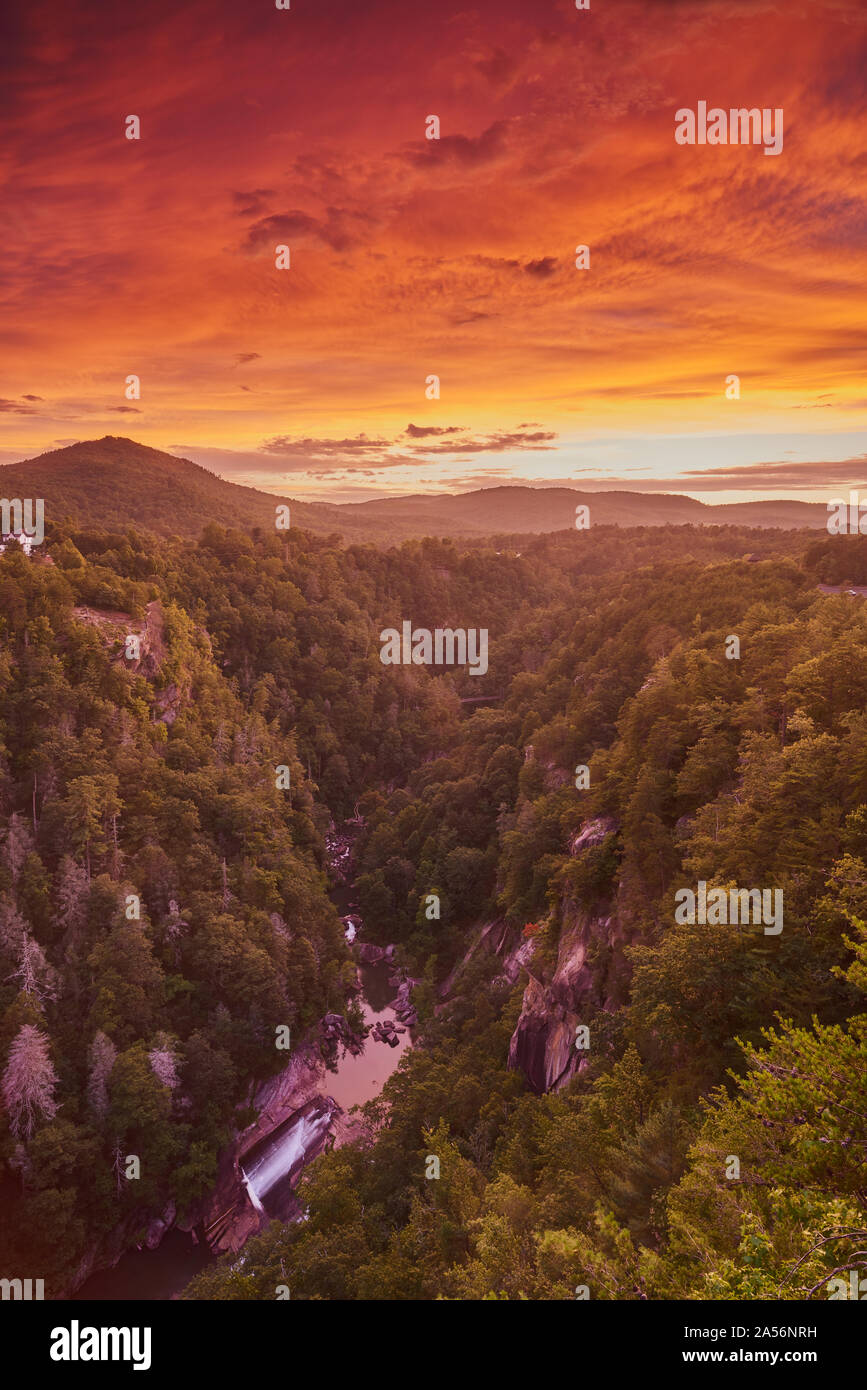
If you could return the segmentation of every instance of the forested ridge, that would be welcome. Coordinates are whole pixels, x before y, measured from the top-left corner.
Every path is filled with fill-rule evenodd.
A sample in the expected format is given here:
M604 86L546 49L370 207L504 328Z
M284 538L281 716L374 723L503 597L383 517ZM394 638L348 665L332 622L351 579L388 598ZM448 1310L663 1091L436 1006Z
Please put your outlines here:
M709 507L686 495L616 491L579 492L570 487L508 485L452 494L419 494L355 503L308 502L285 498L225 479L195 463L127 438L110 436L71 444L17 463L3 464L0 475L5 496L44 498L47 515L80 527L97 526L124 531L131 525L164 536L198 540L205 520L243 530L273 527L277 505L291 503L292 524L328 538L338 534L346 541L390 546L400 541L425 536L461 537L462 542L484 543L492 533L520 529L523 533L556 532L572 525L578 504L589 505L595 524L629 527L686 523L748 527L826 527L826 510L818 503L766 500ZM151 486L140 485L146 475Z
M360 910L373 939L393 942L418 983L419 1039L368 1111L374 1138L319 1157L301 1182L308 1220L268 1231L194 1281L188 1297L270 1299L285 1276L294 1299L571 1298L584 1286L593 1298L802 1298L863 1257L867 1093L863 992L867 982L867 618L860 598L820 594L817 584L855 581L867 548L843 537L848 556L805 534L673 527L500 538L484 545L422 539L385 551L303 532L246 534L211 523L196 543L56 526L33 561L10 546L0 563L0 1024L3 1265L40 1269L52 1289L72 1287L87 1251L114 1238L130 1245L169 1200L188 1212L213 1186L218 1153L245 1119L251 1082L284 1065L273 1039L278 1024L300 1035L343 1001L355 969L326 886L324 835L332 821L361 818L355 854ZM415 625L488 628L488 674L380 663L379 631L408 619ZM786 927L776 938L753 926L675 925L674 892L697 882L783 889ZM549 1088L538 1079L557 1047L540 1033L549 1002L560 1026L587 1025L591 1044ZM141 1180L124 1183L117 1165L130 1152L141 1156ZM439 1157L440 1180L425 1179L426 1155ZM277 767L290 768L290 790L276 787ZM140 637L140 656L124 655L128 634ZM724 654L731 633L740 638L739 660ZM441 902L436 921L423 910L429 894ZM496 923L496 951L479 938Z

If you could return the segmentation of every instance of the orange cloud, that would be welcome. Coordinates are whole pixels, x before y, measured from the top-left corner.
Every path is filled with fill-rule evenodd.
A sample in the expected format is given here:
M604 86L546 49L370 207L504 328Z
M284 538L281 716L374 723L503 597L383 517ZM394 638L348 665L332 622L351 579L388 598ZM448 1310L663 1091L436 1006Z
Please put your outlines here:
M540 444L564 438L579 417L583 432L788 430L827 397L814 429L850 430L859 413L865 365L865 96L867 14L860 0L807 0L783 10L770 0L619 3L578 13L568 0L489 0L473 7L442 0L433 8L382 0L297 3L288 11L200 0L179 9L162 0L143 11L77 2L21 11L2 51L4 288L0 335L6 361L0 448L34 453L50 445L63 421L94 423L135 410L135 436L160 447L179 437L272 460L338 457L392 470L406 419L428 434L464 420L467 446L440 438L427 454L484 451L484 440L520 440L519 419L539 419ZM770 160L754 147L678 147L673 112L698 102L784 108L784 153ZM127 407L123 392L128 373L141 376L141 400ZM724 382L734 372L743 383L739 402L726 400ZM275 269L276 244L291 245L291 270ZM141 140L124 138L127 115L140 116ZM576 245L591 247L590 270L575 269ZM424 138L429 114L440 117L441 140ZM440 377L440 398L426 396L430 374Z

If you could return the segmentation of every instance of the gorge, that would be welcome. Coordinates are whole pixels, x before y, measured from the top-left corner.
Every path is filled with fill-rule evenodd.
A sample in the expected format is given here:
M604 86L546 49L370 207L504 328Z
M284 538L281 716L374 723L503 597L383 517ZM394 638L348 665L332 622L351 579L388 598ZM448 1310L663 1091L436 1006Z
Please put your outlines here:
M148 1237L140 1247L121 1255L113 1267L94 1272L72 1296L74 1300L166 1299L177 1295L193 1275L222 1253L236 1252L271 1220L294 1221L303 1219L303 1209L293 1193L302 1172L323 1150L364 1137L367 1126L352 1110L375 1098L413 1040L400 1016L408 1017L407 1000L412 983L393 973L393 947L380 948L359 940L365 927L356 910L343 916L347 939L359 961L356 985L363 1023L360 1036L342 1027L335 1038L331 1020L344 1018L330 1014L320 1023L319 1035L303 1040L284 1069L257 1087L253 1101L258 1116L220 1156L217 1186L186 1222L178 1223L174 1206L148 1226ZM339 912L354 906L350 859L355 826L327 835L332 898Z

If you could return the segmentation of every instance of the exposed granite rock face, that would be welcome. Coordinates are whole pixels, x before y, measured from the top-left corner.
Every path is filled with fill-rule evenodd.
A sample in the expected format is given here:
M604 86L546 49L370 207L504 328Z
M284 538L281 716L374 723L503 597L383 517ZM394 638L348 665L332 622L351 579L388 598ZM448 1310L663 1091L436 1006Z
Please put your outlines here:
M611 947L620 934L611 915L596 915L574 908L569 925L561 932L554 971L536 965L534 958L515 958L529 975L520 1016L510 1042L508 1066L523 1071L531 1087L539 1094L562 1087L580 1071L587 1054L575 1047L576 1029L587 1020L581 1015L591 998L595 1007L604 1006L603 981L596 979L587 961L588 948L595 940ZM618 828L614 821L603 817L586 823L569 841L569 853L574 856L598 845Z
M524 995L522 1013L510 1043L509 1066L514 1069L522 1070L533 1090L540 1094L550 1090L577 1071L578 1058L573 1059L571 1049L575 1036L576 1016L564 1009L552 1008L547 998L545 987L531 977Z
M85 605L76 606L72 611L77 620L96 629L113 652L113 659L126 670L142 676L154 684L153 704L156 720L172 725L181 709L191 699L192 679L188 674L183 677L181 685L171 684L162 685L159 679L162 666L167 656L164 614L160 601L154 600L147 604L144 619L135 619L131 615L115 610L104 610ZM129 637L137 637L139 656L127 656L126 643ZM210 638L202 629L196 629L204 651L212 655Z
M565 1084L579 1069L583 1054L574 1048L577 1027L583 1021L579 1012L581 999L589 996L593 984L592 975L586 964L587 923L580 923L564 932L560 940L556 967L550 980L537 976L531 966L525 966L529 977L523 1000L522 1011L510 1043L509 1066L523 1071L531 1087L539 1094Z
M523 1071L531 1087L539 1093L564 1086L580 1069L585 1053L575 1048L576 1028L585 1021L581 1011L592 997L595 1006L605 1006L604 981L597 980L587 962L587 950L593 940L612 945L621 936L612 916L593 916L572 905L570 925L562 931L554 970L536 964L537 942L502 920L485 923L477 930L465 954L442 984L437 1012L448 1007L447 1001L455 993L460 993L460 976L464 966L480 952L490 952L502 961L502 971L493 984L514 985L523 973L528 977L520 1016L510 1043L509 1066ZM619 827L611 818L601 817L585 823L569 840L569 854L574 856L599 845Z
M498 978L513 984L517 981L521 969L533 956L534 942L523 937L518 929L499 919L484 924L477 930L465 955L453 968L439 990L440 999L447 1000L453 992L459 976L464 967L479 951L490 953L502 959L502 975ZM437 1005L439 1011L445 1005Z
M601 817L588 822L570 839L569 846L570 855L575 856L583 850L600 845L607 835L616 832L618 828L617 823L609 817Z
M378 963L386 958L386 948L380 947L372 943L360 943L358 950L358 957L362 964L374 964Z
M506 949L502 957L502 974L494 980L502 980L513 986L518 980L523 970L527 970L535 952L536 944L532 938L526 938L521 935L514 941L507 941L504 945Z

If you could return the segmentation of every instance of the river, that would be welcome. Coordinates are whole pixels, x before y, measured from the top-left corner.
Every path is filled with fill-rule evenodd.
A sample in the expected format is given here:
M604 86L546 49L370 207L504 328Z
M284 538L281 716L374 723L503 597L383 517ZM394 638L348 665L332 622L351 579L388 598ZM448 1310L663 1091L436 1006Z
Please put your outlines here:
M298 1208L291 1194L300 1172L324 1147L331 1112L335 1105L346 1111L377 1096L412 1040L407 1030L393 1033L395 1045L367 1036L363 1049L354 1054L341 1046L333 1069L324 1067L317 1095L245 1153L240 1172L250 1200L257 1211L281 1219L297 1217ZM178 1295L194 1275L215 1259L207 1243L173 1227L155 1250L139 1249L127 1252L113 1268L92 1274L73 1297L73 1301L168 1300ZM361 1004L365 1025L390 1022L401 1028L391 1004L397 990L388 982L393 968L384 962L360 966ZM342 916L347 913L353 895L350 883L337 884L330 895Z

